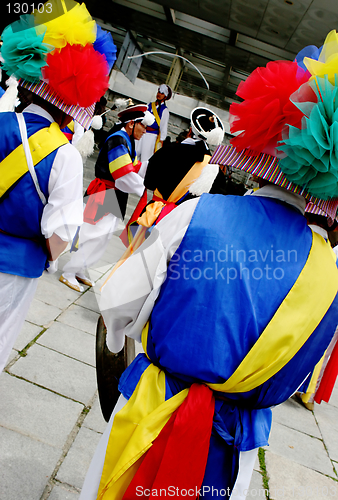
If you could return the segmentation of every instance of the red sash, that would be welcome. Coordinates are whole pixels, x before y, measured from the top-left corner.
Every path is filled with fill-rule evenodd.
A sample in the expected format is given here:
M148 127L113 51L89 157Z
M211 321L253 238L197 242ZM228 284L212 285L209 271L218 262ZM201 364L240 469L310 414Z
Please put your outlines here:
M187 492L190 491L190 497L195 498L199 496L198 491L201 487L204 477L208 454L213 421L215 400L212 392L206 385L194 384L190 388L187 398L173 414L147 452L143 461L123 496L123 500L136 500L140 491L150 498L158 497L160 490L165 490L170 494L175 487L175 498L186 498Z
M325 402L329 402L330 397L333 390L338 373L338 341L337 341L331 355L324 372L323 377L320 384L318 389L315 395L314 401L319 404L320 404L323 399Z
M105 197L105 193L107 189L115 189L115 185L114 181L105 180L103 179L95 178L90 184L87 190L89 197L83 214L84 222L95 225L99 221L95 221L95 216L96 216L99 205L103 205Z

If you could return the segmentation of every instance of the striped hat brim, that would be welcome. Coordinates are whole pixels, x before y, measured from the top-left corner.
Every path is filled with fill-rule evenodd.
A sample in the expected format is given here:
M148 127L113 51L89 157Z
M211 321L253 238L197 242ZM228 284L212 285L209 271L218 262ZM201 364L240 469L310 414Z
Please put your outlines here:
M95 107L95 103L87 108L81 107L77 105L72 105L66 104L62 98L52 90L50 86L45 82L40 80L40 81L33 83L26 80L19 80L19 85L25 88L38 95L43 99L49 102L61 110L68 115L73 117L75 121L76 121L86 129L90 127L94 114Z
M279 167L279 159L273 156L263 153L252 157L249 150L237 150L233 145L220 145L215 151L210 161L212 163L220 165L224 165L244 171L252 175L260 177L272 183L282 187L292 192L302 195L308 203L311 202L313 206L318 208L322 212L332 219L336 218L338 206L338 199L323 200L314 196L309 194L306 189L289 181L282 172Z

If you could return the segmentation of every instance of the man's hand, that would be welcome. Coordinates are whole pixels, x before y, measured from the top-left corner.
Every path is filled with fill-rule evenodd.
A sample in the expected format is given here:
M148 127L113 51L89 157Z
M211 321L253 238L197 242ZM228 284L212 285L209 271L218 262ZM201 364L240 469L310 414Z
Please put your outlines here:
M67 241L64 241L58 236L54 233L50 238L46 239L46 243L48 254L48 261L55 261L59 256L66 248L68 243Z

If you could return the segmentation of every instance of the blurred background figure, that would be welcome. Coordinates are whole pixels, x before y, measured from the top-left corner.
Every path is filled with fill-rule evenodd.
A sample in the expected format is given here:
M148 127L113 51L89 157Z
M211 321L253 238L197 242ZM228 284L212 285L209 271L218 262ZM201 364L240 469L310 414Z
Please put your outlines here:
M155 101L148 104L148 111L154 115L154 121L152 125L147 127L146 134L136 143L136 149L139 160L143 162L149 159L156 151L162 147L163 143L167 136L167 131L169 119L169 111L165 103L172 97L172 90L167 84L161 84L158 89Z
M112 129L99 154L95 167L95 178L88 187L86 194L86 205L84 213L84 222L79 233L79 239L76 245L77 251L71 253L71 259L64 267L59 280L70 288L80 292L84 290L80 283L93 287L92 281L85 274L87 269L100 259L120 220L124 218L128 199L128 193L134 193L142 197L144 190L143 178L145 174L147 163L142 164L137 159L135 148L135 140L140 139L145 132L147 125L152 123L154 118L147 110L147 104L129 106L118 114L120 121Z

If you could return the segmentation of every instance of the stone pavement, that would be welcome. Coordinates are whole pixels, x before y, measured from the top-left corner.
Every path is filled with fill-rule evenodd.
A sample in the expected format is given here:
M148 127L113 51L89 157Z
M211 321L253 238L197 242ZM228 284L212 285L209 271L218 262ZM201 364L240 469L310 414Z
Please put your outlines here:
M117 236L113 236L105 255L89 273L96 282L94 290L86 287L83 293L75 292L59 282L60 271L52 276L46 273L40 278L37 292L22 330L17 340L5 371L0 377L0 500L77 500L90 461L105 426L98 402L95 369L95 333L99 311L97 299L100 285L105 279L113 263L117 261L124 248ZM329 404L315 405L315 412L310 412L293 398L273 410L273 424L269 447L260 451L247 498L292 499L317 499L338 498L338 384ZM68 252L60 257L60 270L69 258ZM129 215L137 199L132 197L128 210Z

